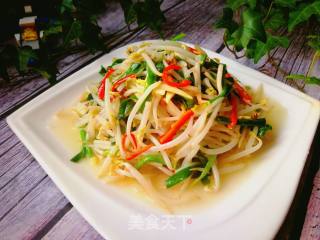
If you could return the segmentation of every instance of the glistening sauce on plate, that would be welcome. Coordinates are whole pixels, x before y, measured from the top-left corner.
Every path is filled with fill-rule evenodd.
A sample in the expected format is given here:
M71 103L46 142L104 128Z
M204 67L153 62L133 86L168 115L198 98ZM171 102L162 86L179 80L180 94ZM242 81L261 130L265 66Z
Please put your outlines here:
M191 187L181 193L181 189L182 183L170 189L166 189L163 183L167 177L167 176L158 170L150 166L146 166L141 170L147 172L149 176L152 176L152 182L157 191L161 192L164 197L164 201L168 204L175 213L183 213L192 212L200 207L202 208L209 204L213 204L221 201L247 178L251 176L249 175L260 162L259 159L272 146L275 141L276 132L281 128L280 124L285 117L284 114L286 113L282 107L278 104L272 104L272 109L267 118L273 128L272 134L269 133L264 139L264 145L259 151L251 156L236 161L237 164L243 163L244 167L243 168L231 173L221 175L221 186L219 191L204 191L201 185ZM71 109L66 109L57 113L52 120L49 126L62 143L74 154L78 152L81 144L79 136L79 131L75 124L77 120L77 115ZM127 192L147 201L152 204L153 200L148 197L140 185L133 179L126 177L120 180L109 182L108 183L125 190ZM90 163L90 160L83 160L77 164L81 164L88 169L91 169L92 173L97 175L97 167ZM93 165L93 167L89 167L89 165Z

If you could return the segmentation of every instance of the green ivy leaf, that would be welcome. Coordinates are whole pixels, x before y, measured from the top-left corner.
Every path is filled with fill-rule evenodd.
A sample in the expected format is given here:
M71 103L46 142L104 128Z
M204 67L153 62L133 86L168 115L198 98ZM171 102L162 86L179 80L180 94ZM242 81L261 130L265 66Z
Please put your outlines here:
M38 57L34 50L30 47L23 47L19 49L18 50L18 68L20 72L24 72L27 71L29 62L32 61L38 60Z
M300 74L293 74L286 76L287 79L296 80L303 80L305 83L310 84L320 85L320 78L312 76L307 76Z
M312 3L306 4L302 4L294 11L289 14L288 29L290 33L299 23L300 23L308 20L311 16L315 14L320 15L320 1L318 0L317 0Z
M67 11L70 12L74 9L73 0L63 0L61 4L60 11L60 13L63 13Z
M296 1L297 0L274 0L274 3L280 5L278 6L287 7L295 7Z
M160 7L161 3L161 1L155 0L146 0L143 2L139 2L135 3L134 8L136 12L137 16L137 22L139 26L146 26L152 30L161 33L161 28L163 24L165 21L165 17Z
M227 3L227 4L232 10L236 10L237 9L243 5L248 4L252 9L256 7L256 0L228 0Z
M317 51L320 51L320 35L309 35L308 37L307 35L308 41L308 45Z
M85 44L88 49L92 52L96 52L98 50L104 50L105 48L104 43L102 39L100 34L101 30L101 28L97 25L91 22L87 21L82 21L81 24L81 33L79 38L81 42Z
M265 23L265 29L268 29L276 31L277 30L281 27L286 25L286 19L283 12L279 9L276 9L272 10L269 16L267 21Z
M244 11L242 15L242 19L243 25L231 35L236 39L239 39L240 42L245 49L249 43L251 39L259 40L262 42L266 42L266 35L262 21L260 13L250 9L248 9Z
M62 32L62 25L60 24L56 24L52 26L51 26L48 28L44 29L43 34L43 40L46 40L49 36L59 34L63 33Z
M68 32L67 32L66 36L64 40L64 45L69 45L72 40L80 38L82 30L82 27L80 21L76 20L74 20L71 25Z
M254 61L254 63L258 63L258 62L262 57L273 49L278 46L281 46L287 48L289 45L289 39L285 36L274 36L270 34L267 35L267 40L265 43L260 41L257 41L257 43L255 46L253 57Z
M57 82L56 77L56 72L57 72L55 67L47 66L42 66L40 67L35 67L31 68L36 72L39 73L42 77L46 78L49 82L49 83L53 85L54 84Z
M136 14L132 0L120 0L121 7L122 7L126 23L129 24L133 23L136 19Z
M162 25L165 21L165 17L160 7L160 6L163 1L155 0L134 1L130 0L120 0L121 6L124 12L125 20L127 24L131 24L132 22L137 21L139 27L147 26L148 28L161 34L161 29Z
M238 24L234 21L233 20L233 12L231 8L224 8L223 10L223 14L221 18L215 23L215 27L218 28L225 28L229 34L231 34L238 28Z

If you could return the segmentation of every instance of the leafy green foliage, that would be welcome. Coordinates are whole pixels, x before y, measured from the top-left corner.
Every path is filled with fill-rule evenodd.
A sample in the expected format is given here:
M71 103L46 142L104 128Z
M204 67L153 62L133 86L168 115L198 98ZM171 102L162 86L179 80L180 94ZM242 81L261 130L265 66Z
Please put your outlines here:
M121 5L123 9L124 14L127 24L131 24L132 22L136 21L140 27L146 26L152 30L157 32L161 34L161 27L165 21L165 17L160 7L162 1L156 0L132 1L134 0L120 0Z
M298 5L297 9L289 14L288 29L290 31L292 31L296 25L297 26L300 23L308 20L312 15L316 15L320 16L320 1L318 0L317 0L312 3L310 3L302 4Z
M266 40L266 35L262 21L261 15L256 11L249 9L248 9L243 12L242 17L242 24L231 36L235 38L235 42L238 44L240 42L243 48L246 48L251 40L259 40L263 42L267 41Z
M317 51L320 51L320 35L309 35L308 38L308 45Z
M105 11L108 1L100 0L63 0L57 2L54 8L57 9L57 19L51 20L47 23L42 23L40 27L43 31L43 37L40 41L40 50L33 50L28 47L22 47L18 48L13 46L1 48L0 61L0 76L8 81L9 79L7 68L13 65L22 73L24 73L31 70L40 74L47 79L53 84L56 82L57 64L59 54L67 54L72 49L76 49L83 46L93 53L97 51L107 51L105 44L107 36L104 36L98 23L98 19L100 14ZM162 1L154 0L135 1L129 0L120 0L127 24L137 22L140 27L146 26L160 34L161 27L165 20L164 15L160 7Z
M267 30L271 30L275 31L286 24L285 15L285 13L279 9L272 9L268 17L268 18L265 22L265 29Z
M228 0L227 3L228 7L229 5L232 10L235 10L244 5L248 4L251 7L249 8L254 8L256 5L256 0Z
M296 0L276 0L274 1L275 3L276 4L283 7L295 7Z
M275 48L275 47L280 46L287 48L289 45L289 41L287 37L283 36L274 36L270 34L267 34L267 40L266 42L256 41L252 48L247 48L247 55L249 58L253 58L254 62L255 63L256 63L265 55L270 51Z
M230 34L231 34L238 28L238 24L232 19L233 17L233 10L230 8L224 8L223 10L223 14L221 19L220 19L215 23L215 27L220 28L225 28L227 33Z
M269 0L265 1L253 0L228 0L221 17L215 24L216 28L225 28L224 41L228 48L238 57L237 52L244 51L246 57L253 59L256 63L265 55L275 48L280 47L288 47L290 41L287 37L279 36L280 30L292 31L301 23L308 21L314 16L312 20L319 21L320 17L320 0L307 0L303 1L293 0ZM313 46L317 45L316 40L309 44ZM240 18L236 17L240 15Z

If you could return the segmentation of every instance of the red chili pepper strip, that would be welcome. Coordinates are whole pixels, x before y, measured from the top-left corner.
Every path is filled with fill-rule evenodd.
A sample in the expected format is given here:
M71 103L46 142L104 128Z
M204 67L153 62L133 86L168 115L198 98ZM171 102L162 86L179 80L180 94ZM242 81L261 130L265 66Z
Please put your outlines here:
M110 77L110 76L115 70L113 68L109 68L107 72L102 80L100 85L98 89L98 97L102 100L104 100L105 94L105 83L106 79Z
M134 74L130 74L116 81L113 85L111 89L111 91L114 91L112 92L116 91L116 90L122 83L126 82L128 78L134 78L137 76Z
M125 133L122 137L122 141L121 141L124 151L128 152L126 151L128 151L125 146L126 144L127 134ZM130 133L130 135L133 141L133 145L136 150L137 147L137 141L135 135L132 133Z
M234 81L233 86L233 87L236 92L240 97L243 102L249 105L253 104L252 103L252 98L246 90L236 81Z
M146 146L137 151L126 157L126 160L131 160L137 157L143 153L149 150L149 149L154 145L150 144Z
M232 129L237 123L238 119L238 109L237 105L238 105L237 99L235 95L231 94L230 98L230 102L232 107L230 117L230 124L228 124L228 128Z
M228 73L226 73L225 76L225 78L232 78L232 75Z
M169 131L164 134L160 139L160 143L163 144L172 140L177 133L183 126L194 114L195 113L191 110L189 110L183 114L178 120L178 121L173 124L169 130Z
M197 55L200 55L202 53L200 51L194 48L190 47L188 47L188 51L189 51Z
M164 82L168 85L173 87L177 87L177 88L189 86L191 83L192 82L186 79L185 79L180 82L174 82L174 80L172 76L169 73L170 70L180 70L181 68L180 66L173 64L171 65L170 65L165 68L164 69L162 75L163 82Z

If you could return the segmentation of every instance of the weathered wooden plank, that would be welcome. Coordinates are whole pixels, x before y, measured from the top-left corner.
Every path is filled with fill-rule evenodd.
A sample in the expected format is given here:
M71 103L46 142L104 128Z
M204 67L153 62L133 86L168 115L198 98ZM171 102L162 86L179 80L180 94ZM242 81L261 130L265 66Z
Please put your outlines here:
M18 176L22 171L27 171L27 167L31 164L31 162L35 160L33 158L27 149L19 142L15 147L11 148L4 156L0 158L0 164L1 168L0 173L0 189L1 189L12 180ZM20 180L24 180L22 179L20 178Z
M6 119L2 119L1 121L0 119L0 145L7 141L7 139L11 137L13 134L13 132L9 129L7 124L5 120ZM0 154L1 156L1 152L0 150Z
M103 239L81 216L77 211L75 208L72 208L46 235L42 238L47 240L54 239L62 239L66 240L81 239Z
M282 240L283 239L297 239L301 234L302 229L305 217L310 196L312 189L312 184L317 171L319 170L320 158L320 151L318 151L319 147L320 139L320 126L319 124L315 137L311 146L310 151L300 178L296 193L286 217L282 225L277 234L276 239ZM316 218L316 213L308 217L310 218ZM317 214L319 214L319 209L317 209ZM311 221L317 221L316 219L312 219ZM310 237L305 239L315 239Z
M57 214L67 212L71 207L67 200L48 177L44 177L39 184L22 199L13 208L0 223L0 235L2 239L10 240L23 239L38 239L42 229L48 224L51 226L55 224Z
M0 212L0 221L4 219L4 218L8 213L14 207L35 187L46 177L46 173L41 169L40 165L33 161L30 165L26 167L24 171L23 171L14 178L0 189L0 201L1 205Z
M318 170L318 171L315 178L314 177L313 188L312 193L309 201L307 213L302 232L301 237L301 239L315 240L320 239L320 215L319 211L320 207L320 170Z

